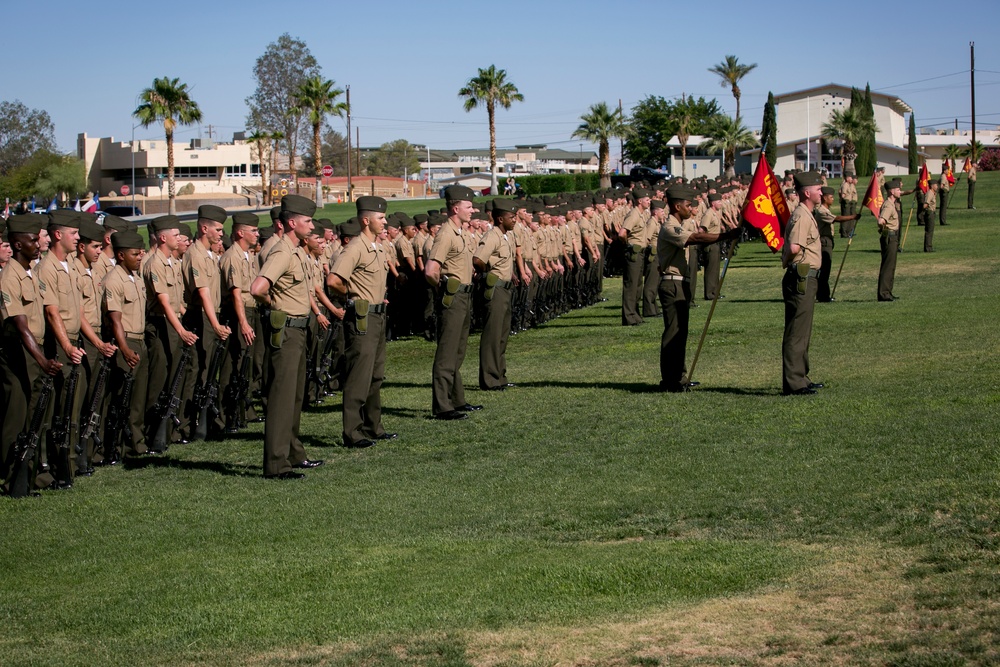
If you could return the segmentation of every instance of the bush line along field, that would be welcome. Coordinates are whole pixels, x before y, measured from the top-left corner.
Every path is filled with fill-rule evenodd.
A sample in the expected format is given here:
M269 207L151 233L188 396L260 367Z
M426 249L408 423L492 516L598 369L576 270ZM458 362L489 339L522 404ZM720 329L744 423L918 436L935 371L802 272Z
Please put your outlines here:
M486 408L463 423L430 421L432 344L414 338L389 344L384 399L386 427L401 439L363 451L343 450L338 397L303 414L302 433L310 456L328 460L299 484L261 480L261 424L230 440L172 447L166 456L132 468L102 469L70 490L16 502L1 498L0 653L4 665L297 665L806 664L820 662L881 665L995 664L1000 661L998 437L1000 430L1000 338L996 324L1000 176L980 175L976 211L966 211L964 180L953 200L949 227L937 228L934 254L922 254L922 231L913 220L898 267L894 303L875 302L879 243L871 214L863 216L833 304L817 304L811 351L812 379L827 385L816 397L780 396L781 261L760 243L743 244L731 265L697 370L700 387L685 395L657 394L660 322L619 327L620 279L605 280L606 301L510 339L508 377L519 386L502 394L476 391L478 335L471 338L464 374L470 398ZM689 361L709 309L701 298L692 314ZM847 241L836 238L835 269ZM416 212L438 202L406 202Z

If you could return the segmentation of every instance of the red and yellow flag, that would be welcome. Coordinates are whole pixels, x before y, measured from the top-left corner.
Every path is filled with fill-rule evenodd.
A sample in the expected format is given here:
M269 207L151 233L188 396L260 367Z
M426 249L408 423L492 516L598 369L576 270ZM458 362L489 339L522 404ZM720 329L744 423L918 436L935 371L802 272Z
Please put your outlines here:
M970 158L966 156L965 161L962 170L963 172L968 173L969 173L971 169L971 165Z
M774 252L780 252L784 244L782 230L790 217L790 212L779 183L765 158L765 153L761 151L760 158L751 182L742 212L742 217L753 226L760 230L767 245Z
M950 185L954 185L956 181L955 177L954 177L952 168L950 163L950 159L945 159L944 164L944 168L943 177L947 180Z
M925 194L929 189L929 171L925 162L921 167L919 175L918 184L919 189Z
M873 175L867 190L862 204L869 209L877 219L884 201L879 185L876 171Z

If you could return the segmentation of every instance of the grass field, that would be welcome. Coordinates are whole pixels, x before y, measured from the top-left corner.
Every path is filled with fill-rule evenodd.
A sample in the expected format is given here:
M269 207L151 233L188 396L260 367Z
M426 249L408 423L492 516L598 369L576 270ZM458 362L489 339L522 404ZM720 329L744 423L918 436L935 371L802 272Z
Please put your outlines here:
M476 391L478 337L473 337L464 370L469 399L486 407L464 423L430 421L432 345L417 339L389 344L384 422L401 439L362 452L339 448L340 404L332 398L302 418L308 453L328 462L299 483L261 480L261 424L231 441L178 446L143 467L104 469L67 491L18 502L0 498L0 663L7 665L741 665L836 664L919 666L1000 663L1000 451L1000 338L996 305L1000 259L1000 174L980 176L976 211L965 211L963 181L946 229L937 229L934 254L922 254L922 229L912 225L897 271L895 303L875 302L879 244L870 214L863 217L833 304L818 304L811 350L812 378L828 385L815 397L781 397L781 264L760 244L743 244L731 267L696 374L703 385L686 395L657 394L660 323L619 327L620 280L605 281L607 301L511 339L508 376L519 387L501 394ZM692 310L691 357L709 308ZM328 207L338 222L350 209ZM405 204L412 214L432 203ZM837 238L836 262L847 242Z

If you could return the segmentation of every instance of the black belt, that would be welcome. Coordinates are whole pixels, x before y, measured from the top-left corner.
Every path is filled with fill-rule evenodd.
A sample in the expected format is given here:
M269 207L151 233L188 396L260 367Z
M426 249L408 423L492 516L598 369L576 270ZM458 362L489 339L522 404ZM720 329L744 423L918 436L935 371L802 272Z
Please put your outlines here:
M470 284L462 284L459 288L456 293L467 293L472 291L472 285Z
M303 329L307 327L310 321L310 316L305 316L303 317L289 317L286 319L285 326L289 328L299 328Z
M386 311L386 305L385 303L374 305L370 304L368 310L368 314L384 314Z
M499 280L494 286L505 289L510 289L513 283L509 280L503 281L505 280Z

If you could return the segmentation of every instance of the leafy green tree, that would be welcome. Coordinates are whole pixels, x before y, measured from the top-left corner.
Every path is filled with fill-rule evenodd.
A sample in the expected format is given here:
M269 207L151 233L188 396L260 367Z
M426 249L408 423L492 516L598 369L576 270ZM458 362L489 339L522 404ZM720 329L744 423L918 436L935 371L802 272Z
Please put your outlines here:
M168 167L168 196L170 214L176 214L174 168L174 146L173 137L175 128L179 125L189 125L200 121L202 117L201 110L191 97L186 84L180 82L178 78L163 77L154 79L152 86L143 90L140 96L141 103L132 114L145 128L158 123L163 123L167 147Z
M341 89L335 87L334 80L324 80L319 74L306 78L294 93L294 105L290 112L304 115L312 127L313 133L313 142L314 174L317 179L316 198L317 206L322 206L322 190L319 184L322 178L321 141L321 128L328 114L343 117L347 111L346 102L338 102L337 98L345 92Z
M71 155L67 155L50 164L43 169L35 184L34 193L47 201L56 196L61 200L65 201L66 197L83 194L87 187L84 162Z
M405 139L399 139L383 144L368 157L363 168L368 176L382 176L401 177L418 172L420 168L419 158L420 152Z
M682 160L686 168L686 136L702 134L710 119L721 112L716 99L707 101L702 97L695 99L682 95L682 99L669 101L660 96L649 96L640 101L632 110L630 121L630 133L624 144L624 158L634 164L656 167L668 164L673 151L667 144L675 134L682 140Z
M470 79L458 92L459 97L465 98L464 109L469 112L480 106L485 106L488 115L490 142L490 170L492 175L491 194L497 195L495 115L497 105L509 110L513 102L524 102L524 97L513 83L507 80L505 70L496 68L494 64L485 69L479 68L477 76Z
M36 194L36 185L47 169L60 163L62 156L47 150L39 150L34 153L22 164L16 167L0 178L0 191L12 199L29 199Z
M700 144L700 148L709 153L723 154L724 174L727 179L735 175L735 156L737 151L756 146L758 142L753 133L738 119L731 118L724 114L719 114L709 123L705 132L706 140Z
M44 110L30 109L17 99L12 102L4 101L0 102L0 177L5 176L19 167L28 163L33 155L41 151L52 153L56 153L56 144L54 134L54 126L48 114Z
M247 126L250 131L268 131L287 147L290 169L294 173L295 158L299 153L305 116L304 112L294 112L296 105L295 93L306 79L320 74L318 63L304 41L284 33L274 42L268 44L264 52L255 62L253 73L257 85L253 94L245 99L248 109ZM277 149L273 157L276 166Z
M773 93L769 91L768 95L768 99L764 109L761 134L761 141L764 147L766 160L773 170L777 157L777 134L776 111Z
M606 102L600 102L590 106L589 111L581 116L581 123L571 136L598 144L599 166L598 171L601 188L608 188L611 184L609 165L610 150L609 143L612 137L624 138L628 135L629 129L619 109L610 110Z
M946 146L943 153L945 158L950 161L950 165L953 171L956 171L956 160L963 156L963 148L953 143Z
M857 173L855 169L858 156L857 145L877 130L874 120L864 113L853 107L849 107L845 109L837 109L832 112L828 119L821 127L821 136L828 141L839 140L843 142L842 151L845 163L844 168L845 172Z
M726 55L724 61L708 69L708 71L717 75L720 77L720 85L724 88L729 87L736 101L736 119L737 121L741 118L740 110L741 90L738 84L744 77L757 67L757 63L749 64L742 64L738 62L738 58L733 55Z
M860 123L865 119L870 119L872 123L871 131L862 133L853 139L855 156L854 161L855 173L859 175L873 173L877 163L877 158L875 142L875 134L878 128L874 126L874 111L871 104L870 87L867 87L865 95L856 88L852 88L852 100L849 110L856 115Z
M919 162L918 147L916 135L915 114L911 113L909 122L908 151L908 174L919 174Z

